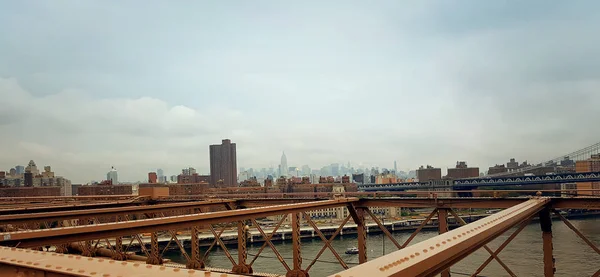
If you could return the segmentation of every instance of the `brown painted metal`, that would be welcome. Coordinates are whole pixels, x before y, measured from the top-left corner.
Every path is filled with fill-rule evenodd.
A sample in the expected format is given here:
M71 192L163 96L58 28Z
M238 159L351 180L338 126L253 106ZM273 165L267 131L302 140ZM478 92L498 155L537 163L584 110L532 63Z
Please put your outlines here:
M365 213L363 208L356 208L353 204L349 203L347 207L349 214L353 219L355 224L357 225L357 246L359 253L358 252L359 260L360 264L367 262L367 247L366 242L367 230L367 226L365 220Z
M176 210L183 210L196 207L220 205L234 202L231 200L211 200L209 201L203 201L176 203L149 205L126 207L89 209L65 211L20 214L0 215L0 225L9 224L40 223L38 222L66 220L92 216L97 217L110 217L128 214L141 213L155 213L170 212Z
M238 264L233 267L232 272L239 274L250 274L253 272L252 267L248 265L247 260L247 245L248 227L244 221L238 221L237 227L238 231Z
M491 258L495 259L507 272L507 273L513 277L517 277L516 276L508 266L498 257L496 253L494 253L486 244L482 247L489 253ZM457 221L458 222L462 225L467 225L467 224L454 210L450 209L448 210Z
M257 253L249 264L251 267L267 245L272 249L277 258L283 265L287 272L291 271L290 267L273 244L271 241L272 238L287 217L286 213L279 221L271 233L267 236L264 231L256 221L255 219L251 219L253 224L257 229L263 237L265 241Z
M300 228L300 219L301 221L300 213L296 212L291 214L291 218L292 220L291 224L292 228L292 242L293 248L292 252L293 262L293 266L292 270L287 272L286 276L289 277L303 276L307 276L302 269L301 243Z
M186 260L186 264L189 264L191 261L191 259L184 247L182 242L178 239L176 231L172 230L169 230L170 236L171 234L171 240L169 241L174 241L177 245L182 255L183 255ZM168 247L165 247L165 250L163 250L163 254L164 252L164 251L168 249Z
M137 206L141 204L130 201L115 201L113 202L108 202L85 204L79 203L68 205L49 205L47 204L43 206L39 207L32 207L13 209L8 209L0 210L0 215L10 215L19 214L40 213L47 212L68 211L73 210L92 209L96 209L118 207Z
M147 264L158 265L162 264L163 262L160 254L158 240L158 235L156 232L152 232L151 235L151 249L150 254L146 262Z
M15 232L0 233L4 239L1 243L5 245L14 245L18 244L22 247L36 247L46 245L53 245L61 243L79 240L87 240L114 237L146 232L183 229L199 225L220 222L229 222L286 213L295 213L310 210L316 210L336 207L359 201L355 198L341 198L341 199L317 201L303 203L225 211L179 216L102 224L96 225L68 227L60 229L38 230L23 232L19 231Z
M163 266L149 265L137 262L116 261L100 258L88 258L80 256L59 254L55 253L3 247L0 247L0 276L5 277L43 276L52 277L99 277L103 276L108 277L126 276L147 277L153 277L157 276L166 277L187 277L192 276L215 277L242 277L239 275L215 272L188 270Z
M600 277L600 268L599 270L595 272L592 276L593 277Z
M521 223L515 232L512 233L498 248L494 253L495 256L497 256L514 238L531 222L532 218L529 218ZM486 266L493 260L493 256L489 256L486 260L475 272L475 273L471 275L471 277L475 277L480 273L481 273Z
M328 243L331 244L331 243L340 233L343 228L346 224L352 217L348 215L336 230L332 236L328 239ZM306 266L305 272L309 272L312 267L320 257L323 253L327 247L325 244L320 250L316 256L311 262L307 268Z
M348 266L331 245L329 241L327 239L319 229L317 225L309 218L311 217L304 212L302 213L305 219L314 230L324 243L325 247L329 248L332 253L344 269L348 269Z
M526 198L380 198L366 199L364 198L359 201L358 206L365 207L398 207L421 208L428 208L432 207L443 208L507 208L517 205L526 201Z
M374 221L387 237L387 238L391 240L394 245L399 249L403 248L402 247L398 242L392 235L389 231L379 220L369 209L365 209L365 210L368 214Z
M226 256L232 264L232 266L238 265L237 264L228 250L226 246L223 242L220 237L220 233L218 236L213 226L209 224L209 228L211 232L212 232L216 242L221 248L224 252Z
M344 277L357 276L379 277L386 276L432 276L440 273L508 230L536 214L549 202L549 198L532 198L526 202L491 215L487 217L437 236L391 253L387 255L330 276Z
M211 250L219 241L217 238L221 238L220 237L225 230L227 226L223 226L219 232L215 237L214 235L215 240L213 240L213 241L202 257L202 260L201 265L204 266L205 264L205 262L209 255ZM235 265L235 262L234 263Z
M556 210L553 210L554 214L558 217L574 232L589 246L598 254L600 255L600 249L574 226L573 226L571 222Z
M190 229L191 235L191 257L189 261L186 266L190 269L199 269L203 268L202 258L200 254L200 249L199 240L198 236L199 228L198 226L195 226Z
M544 273L544 277L553 277L555 272L555 266L553 254L552 231L552 220L549 207L545 207L544 209L540 211L538 215L540 220L540 226L542 231L543 245L543 251Z
M437 208L433 210L427 217L411 235L403 244L400 248L404 248L408 246L408 245L414 238L422 229L431 219L437 212Z
M437 209L438 217L438 232L439 234L443 234L449 231L447 220L448 214L448 209L444 208L439 208ZM441 277L450 277L450 268L445 268L445 269L441 271Z

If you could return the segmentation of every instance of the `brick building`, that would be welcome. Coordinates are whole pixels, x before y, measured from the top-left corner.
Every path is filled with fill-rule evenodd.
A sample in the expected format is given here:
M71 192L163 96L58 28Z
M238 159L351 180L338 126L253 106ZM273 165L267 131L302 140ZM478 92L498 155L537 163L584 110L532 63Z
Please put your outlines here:
M157 183L158 177L156 172L149 172L148 175L148 182L151 183Z
M479 177L479 168L477 167L468 167L466 162L462 161L457 161L456 167L454 168L449 168L447 173L446 178L455 179L471 178L475 177Z
M31 197L52 196L61 196L61 187L55 186L48 186L46 187L18 187L0 188L0 197Z
M581 161L577 161L575 165L575 169L577 173L592 172L600 172L600 154L596 154L591 156L591 158L586 160ZM600 182L578 182L576 186L578 190L583 189L600 189ZM593 195L596 196L600 195L600 191L584 191L576 193L579 195L584 195L589 196Z
M210 175L200 175L196 173L192 173L194 174L181 174L177 176L177 183L180 184L186 184L205 183L209 183L210 181Z
M417 179L421 182L425 182L433 180L441 180L442 178L441 172L441 168L435 168L429 165L426 167L421 166L416 172L417 176Z
M78 195L82 196L99 195L132 195L132 185L85 185L78 188Z
M492 167L489 167L488 172L487 174L490 175L502 173L506 173L508 170L504 164L500 165L496 165Z

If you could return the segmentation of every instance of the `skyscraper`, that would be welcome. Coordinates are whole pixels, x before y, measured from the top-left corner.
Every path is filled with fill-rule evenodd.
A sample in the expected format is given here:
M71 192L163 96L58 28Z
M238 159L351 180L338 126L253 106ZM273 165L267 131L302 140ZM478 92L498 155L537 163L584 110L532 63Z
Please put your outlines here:
M280 170L280 175L283 176L288 176L288 171L287 158L285 154L285 152L284 151L281 157Z
M395 160L394 163L394 170L395 174L398 174L397 166L397 162Z
M15 166L16 173L17 175L21 175L24 174L25 170L25 167L21 165L16 165L18 166Z
M117 170L113 167L111 167L111 169L107 174L107 180L111 181L114 185L118 184L118 177Z
M237 172L236 149L236 144L231 142L229 139L223 139L221 145L210 145L209 149L210 161L210 183L216 186L219 180L223 180L224 186L228 187L237 186Z

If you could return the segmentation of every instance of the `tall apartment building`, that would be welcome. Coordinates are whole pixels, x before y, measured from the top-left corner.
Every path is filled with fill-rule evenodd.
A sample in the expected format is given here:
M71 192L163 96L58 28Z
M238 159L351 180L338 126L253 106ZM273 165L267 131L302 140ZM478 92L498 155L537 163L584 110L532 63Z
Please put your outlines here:
M581 161L577 161L575 167L577 173L592 172L600 172L600 154L596 154L591 156L591 158L586 160ZM585 189L600 189L600 182L578 182L576 186L578 190ZM600 195L600 191L584 191L576 193L579 195L585 195L589 196L593 195L596 196Z
M229 139L223 139L221 145L210 145L209 149L210 161L210 184L216 187L220 180L222 180L223 186L231 187L237 186L237 172L236 149L236 144L231 142Z

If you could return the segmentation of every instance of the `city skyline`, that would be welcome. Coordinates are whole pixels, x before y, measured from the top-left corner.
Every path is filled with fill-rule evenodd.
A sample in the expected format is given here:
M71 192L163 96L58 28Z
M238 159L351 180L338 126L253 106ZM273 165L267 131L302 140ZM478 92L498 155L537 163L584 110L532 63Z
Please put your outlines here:
M160 167L168 176L192 165L203 173L209 173L208 145L228 137L238 144L238 166L258 168L277 167L283 149L291 166L311 165L314 169L330 163L355 163L390 168L395 159L400 170L430 164L444 169L464 160L483 169L512 158L537 162L595 143L600 135L600 130L592 127L599 116L600 88L600 40L596 34L600 19L595 12L600 4L594 1L549 3L535 0L526 2L465 1L461 2L426 1L409 4L399 1L371 3L352 1L319 3L301 2L288 6L276 1L231 4L200 2L184 4L167 2L148 5L138 0L109 6L105 2L83 1L49 5L33 1L7 1L0 4L0 125L3 145L0 168L8 169L34 158L39 164L52 164L53 169L77 183L102 178L113 165L119 170L119 181L138 181Z

